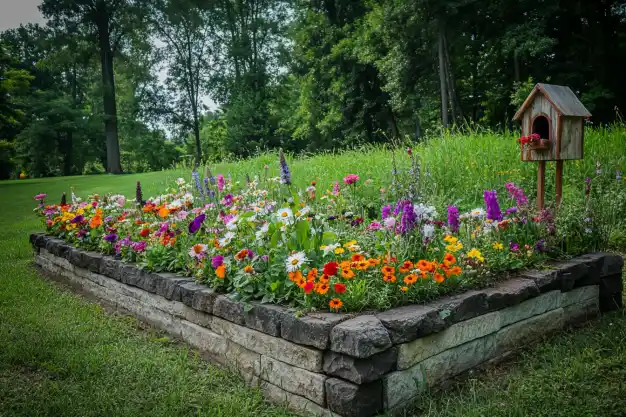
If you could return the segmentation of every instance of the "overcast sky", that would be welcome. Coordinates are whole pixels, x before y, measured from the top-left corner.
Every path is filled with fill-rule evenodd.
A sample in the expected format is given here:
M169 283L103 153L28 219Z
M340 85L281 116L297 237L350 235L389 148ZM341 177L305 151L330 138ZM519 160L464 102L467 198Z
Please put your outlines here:
M44 21L43 17L38 9L38 6L41 2L41 0L0 0L0 31L17 27L23 23L43 23Z

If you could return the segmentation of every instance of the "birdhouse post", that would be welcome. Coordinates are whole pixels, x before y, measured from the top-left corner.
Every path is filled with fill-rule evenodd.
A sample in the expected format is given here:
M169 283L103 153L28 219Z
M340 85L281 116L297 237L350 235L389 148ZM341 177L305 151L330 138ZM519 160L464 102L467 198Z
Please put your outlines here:
M562 197L563 160L583 159L584 120L592 116L569 87L541 83L536 85L515 115L514 120L521 121L522 136L519 140L522 161L529 162L538 162L538 172L537 203L540 210L544 207L546 161L556 161L556 205L560 204Z

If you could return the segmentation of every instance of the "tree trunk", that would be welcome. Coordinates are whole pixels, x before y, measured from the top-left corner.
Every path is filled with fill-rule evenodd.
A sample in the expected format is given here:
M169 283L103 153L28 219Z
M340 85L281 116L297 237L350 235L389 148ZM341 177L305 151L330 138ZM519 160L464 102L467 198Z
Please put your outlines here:
M448 89L446 77L446 70L444 50L445 34L445 27L442 19L440 17L439 26L438 46L439 66L440 89L441 105L442 121L444 128L449 128L448 103Z
M116 109L115 82L113 68L113 55L110 44L109 21L106 9L102 10L103 4L99 4L101 8L98 12L98 32L101 63L104 122L106 140L107 156L107 170L109 173L118 174L122 172L120 160L120 153L118 135Z
M455 123L459 120L463 118L462 111L458 98L456 90L456 84L453 71L448 47L447 42L447 38L444 33L444 53L446 64L446 74L447 76L446 80L448 85L448 91L449 93L453 119L453 123Z
M513 56L514 66L514 81L519 83L520 79L520 71L518 53L517 49L515 49L514 52Z
M73 133L70 129L66 133L66 139L64 143L63 162L63 166L64 176L68 176L72 174L72 162Z
M195 113L194 116L193 128L194 132L196 149L196 168L201 164L202 154L201 148L199 120L198 119L197 113Z

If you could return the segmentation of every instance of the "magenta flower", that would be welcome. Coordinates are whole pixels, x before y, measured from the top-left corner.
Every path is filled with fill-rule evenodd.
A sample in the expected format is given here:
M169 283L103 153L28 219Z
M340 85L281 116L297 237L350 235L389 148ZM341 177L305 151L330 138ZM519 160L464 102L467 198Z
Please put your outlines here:
M224 176L222 174L218 174L217 179L217 183L218 191L221 192L224 190L225 182Z
M112 233L103 237L104 240L108 242L112 243L118 240L118 235L114 233Z
M524 206L529 202L523 191L522 188L518 187L513 183L510 182L505 185L505 187L511 199L515 199L518 207Z
M355 174L350 174L345 177L344 176L343 182L347 185L352 185L356 183L359 179L359 176Z
M457 207L453 205L448 207L448 226L452 232L456 232L455 233L459 231L459 211Z
M392 211L392 206L390 205L386 205L382 207L381 212L382 218L383 220L390 216Z
M374 221L368 225L367 230L372 231L376 231L381 229L382 227L383 226L379 223L375 221Z
M215 256L211 259L211 264L213 268L217 268L223 264L224 258L223 256L219 255Z
M497 200L497 194L495 190L492 191L486 190L484 192L484 199L487 210L487 220L497 221L502 220L502 215L501 210L499 204Z
M36 200L43 201L47 195L48 194L42 193L39 194L34 196L35 201Z
M334 183L333 188L332 194L336 196L338 196L340 192L339 183L338 181Z

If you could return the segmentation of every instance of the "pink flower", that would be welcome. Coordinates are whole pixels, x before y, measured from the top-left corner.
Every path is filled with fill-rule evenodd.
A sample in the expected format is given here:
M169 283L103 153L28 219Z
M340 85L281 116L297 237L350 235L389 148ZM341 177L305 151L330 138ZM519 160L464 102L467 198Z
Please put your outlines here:
M222 174L218 174L217 179L217 184L219 193L220 192L222 192L224 188L224 177Z
M34 197L35 200L43 201L47 195L48 194L42 193L40 194L39 194L35 196Z
M346 185L350 185L354 184L359 180L359 176L355 174L350 174L345 177L344 177L343 181Z
M374 221L368 225L367 229L371 231L376 231L381 229L382 227L383 226L379 223L375 221Z

